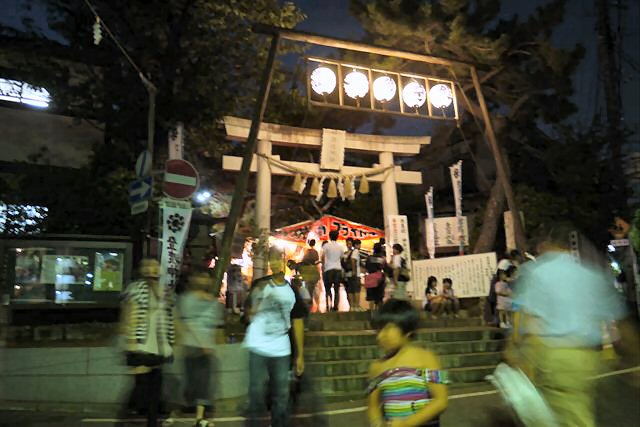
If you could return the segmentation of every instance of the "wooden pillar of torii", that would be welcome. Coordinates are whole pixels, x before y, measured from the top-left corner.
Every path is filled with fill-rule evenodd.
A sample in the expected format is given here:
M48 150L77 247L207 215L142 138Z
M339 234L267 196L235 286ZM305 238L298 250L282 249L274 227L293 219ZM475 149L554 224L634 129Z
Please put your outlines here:
M411 156L419 154L421 145L430 144L431 137L390 136L355 134L329 129L308 129L261 122L258 137L257 155L253 157L250 171L257 174L256 205L255 220L264 248L270 231L271 199L271 175L294 175L291 169L302 170L312 173L337 172L346 175L362 175L376 168L390 167L387 172L367 177L370 182L381 182L383 210L385 222L389 215L398 215L397 184L419 185L423 183L421 172L405 171L398 166L394 166L394 155ZM280 160L278 156L272 156L272 145L323 150L323 144L335 144L337 140L342 150L379 155L379 164L369 168L345 166L342 157L327 170L321 168L324 164ZM249 135L251 124L250 120L227 116L224 121L228 139L245 142ZM266 264L264 250L256 250L254 254L254 266L253 277L260 277L266 274L268 268ZM242 157L223 156L223 170L239 171L242 163ZM276 159L280 163L269 163L269 158Z

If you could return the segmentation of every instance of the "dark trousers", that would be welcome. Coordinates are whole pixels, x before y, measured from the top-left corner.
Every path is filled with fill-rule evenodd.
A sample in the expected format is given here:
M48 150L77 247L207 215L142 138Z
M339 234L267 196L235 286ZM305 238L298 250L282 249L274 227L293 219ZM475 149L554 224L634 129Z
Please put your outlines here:
M278 357L268 357L249 351L249 406L246 426L251 427L265 426L278 427L287 427L289 423L289 382L290 356ZM269 395L271 403L271 422L257 419L266 413L267 379L269 386Z
M157 427L159 409L162 390L162 371L160 367L156 367L147 373L134 375L135 384L130 398L129 407L138 411L147 413L147 427Z
M342 278L342 270L337 269L334 269L323 272L323 280L325 289L327 304L327 312L331 308L329 303L331 294L331 288L334 287L334 297L333 306L336 311L338 308L340 296L339 289L340 291L340 285Z
M196 347L186 347L184 360L185 366L185 399L188 404L207 406L211 406L210 393L211 357L201 349Z

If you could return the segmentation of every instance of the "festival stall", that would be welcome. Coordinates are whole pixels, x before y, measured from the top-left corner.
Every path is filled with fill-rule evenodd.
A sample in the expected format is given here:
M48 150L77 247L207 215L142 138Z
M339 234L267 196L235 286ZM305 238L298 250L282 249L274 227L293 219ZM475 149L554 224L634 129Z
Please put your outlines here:
M362 248L369 251L377 241L384 237L384 232L381 230L334 216L326 215L317 220L309 220L277 229L274 234L275 240L282 240L304 246L309 239L314 239L319 242L329 240L329 233L333 230L339 230L339 235L338 240L343 241L349 238L358 239L362 241Z
M288 226L276 229L270 240L273 245L283 250L285 259L291 259L297 262L302 260L308 240L313 239L317 241L316 248L321 253L321 242L328 241L330 231L337 230L339 234L338 240L342 242L349 238L358 239L362 242L362 251L371 252L374 244L384 237L384 231L334 216L328 215L316 220L309 220ZM325 305L324 288L319 282L317 290L318 294L317 303L312 309L324 312L326 308ZM349 311L346 295L342 288L340 302L340 311ZM292 273L287 271L288 276Z

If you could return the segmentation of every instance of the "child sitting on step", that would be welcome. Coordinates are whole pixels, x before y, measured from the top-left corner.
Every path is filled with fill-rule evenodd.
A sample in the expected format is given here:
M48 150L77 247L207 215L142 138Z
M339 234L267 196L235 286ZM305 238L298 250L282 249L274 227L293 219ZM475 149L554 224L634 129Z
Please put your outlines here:
M432 352L413 345L412 339L419 323L419 315L410 302L405 300L391 299L384 304L374 317L373 324L378 330L377 341L386 356L371 363L369 370L368 403L368 415L371 425L376 427L399 426L439 426L439 417L448 406L448 397L446 373L442 371L438 357Z

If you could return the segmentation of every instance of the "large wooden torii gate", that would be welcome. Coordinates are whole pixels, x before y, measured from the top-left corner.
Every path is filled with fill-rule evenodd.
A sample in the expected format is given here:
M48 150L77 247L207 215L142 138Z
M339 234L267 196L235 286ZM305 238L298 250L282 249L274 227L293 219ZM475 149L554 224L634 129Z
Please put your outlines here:
M370 176L368 181L381 183L383 210L385 221L391 215L399 215L396 184L418 185L422 184L422 172L404 171L398 166L394 166L394 155L411 156L418 154L422 145L430 144L431 137L384 136L348 133L344 131L328 129L309 129L261 122L258 137L257 152L253 157L250 170L257 174L256 205L256 224L261 236L268 237L270 230L271 202L271 174L294 176L292 169L303 170L313 173L322 173L320 164L294 161L283 161L272 155L272 145L316 149L321 149L329 138L333 142L337 139L343 144L345 150L379 155L379 163L370 168L344 166L340 160L339 172L346 175L362 175L372 171L376 168L389 168L385 173ZM252 121L227 115L224 120L227 137L232 140L247 141ZM262 277L267 271L263 251L254 251L254 277ZM223 156L223 170L240 171L243 158L234 156ZM268 162L275 158L277 162Z

